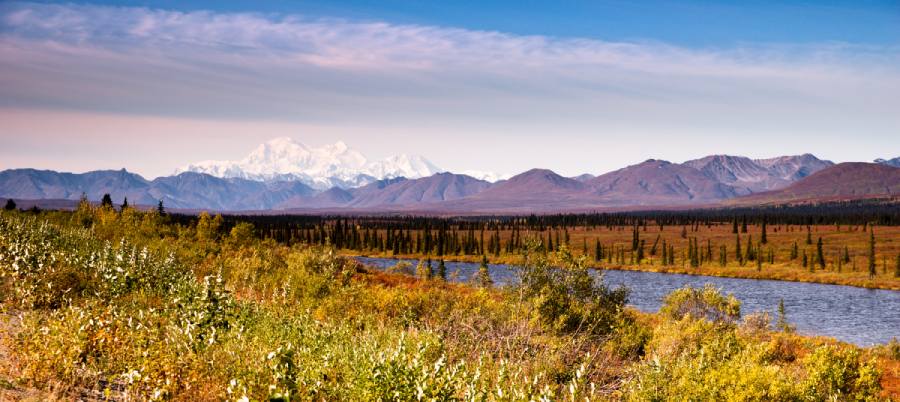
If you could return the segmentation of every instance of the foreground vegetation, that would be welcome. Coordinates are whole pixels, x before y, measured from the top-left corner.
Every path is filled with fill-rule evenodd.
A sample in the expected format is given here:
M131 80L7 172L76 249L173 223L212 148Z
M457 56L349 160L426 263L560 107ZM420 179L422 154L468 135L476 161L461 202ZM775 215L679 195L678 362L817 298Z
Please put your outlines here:
M629 291L609 288L588 275L589 258L562 246L550 250L536 238L524 238L518 263L521 286L495 289L486 278L470 285L446 283L428 269L397 268L417 275L373 271L337 254L332 246L300 243L287 246L255 236L259 229L245 223L225 225L222 219L203 214L197 221L182 225L162 214L84 204L76 212L4 213L0 219L0 291L6 316L2 332L4 392L15 397L25 387L40 391L40 397L157 400L634 400L877 400L899 397L900 344L864 349L826 339L808 338L794 334L784 316L741 315L739 301L712 288L678 290L669 296L660 314L644 314L625 308Z

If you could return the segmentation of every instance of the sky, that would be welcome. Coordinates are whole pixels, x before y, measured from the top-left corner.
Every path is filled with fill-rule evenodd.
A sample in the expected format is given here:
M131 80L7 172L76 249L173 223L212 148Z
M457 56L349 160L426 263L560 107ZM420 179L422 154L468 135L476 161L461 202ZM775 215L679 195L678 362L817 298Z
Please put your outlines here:
M832 161L862 161L900 156L900 1L648 1L447 1L202 1L0 2L0 169L29 167L71 171L126 168L152 179L196 160L238 160L267 139L286 136L314 147L342 140L374 160L400 153L420 154L449 171L478 170L512 174L540 166L563 174L602 173L651 158L680 162L714 153L761 157L809 152Z

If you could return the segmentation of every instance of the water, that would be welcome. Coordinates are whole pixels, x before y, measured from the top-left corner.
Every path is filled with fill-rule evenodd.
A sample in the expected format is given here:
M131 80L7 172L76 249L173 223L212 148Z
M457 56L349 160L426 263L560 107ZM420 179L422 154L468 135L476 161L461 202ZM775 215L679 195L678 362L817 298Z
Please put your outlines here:
M741 302L742 315L762 311L776 312L779 299L784 300L788 320L801 334L827 336L862 346L888 342L892 338L900 338L900 291L866 289L846 286L780 281L729 278L648 272L611 270L605 270L605 282L611 286L625 285L631 289L629 304L643 311L654 312L660 308L664 296L674 290L687 285L698 287L710 283L728 293L733 293ZM444 262L451 280L463 282L468 281L478 269L478 263ZM499 285L509 284L517 280L510 266L490 264L491 278ZM358 257L359 262L383 269L396 265L397 259ZM415 267L417 260L405 260ZM436 259L432 267L437 268Z

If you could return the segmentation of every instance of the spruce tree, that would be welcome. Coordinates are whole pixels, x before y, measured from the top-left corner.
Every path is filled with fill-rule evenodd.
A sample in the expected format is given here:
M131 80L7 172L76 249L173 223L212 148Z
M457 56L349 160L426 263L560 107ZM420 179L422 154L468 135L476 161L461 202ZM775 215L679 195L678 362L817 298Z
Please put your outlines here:
M825 268L825 263L823 251L823 242L821 237L819 237L817 243L817 251L816 260L821 270Z
M761 225L761 236L760 243L763 244L767 244L767 223L765 219L764 219Z
M125 198L124 196L123 204L121 206L121 210L124 210L129 207L128 201L126 196Z
M777 328L782 331L787 332L791 329L787 321L786 316L786 311L783 298L779 300L778 311L778 315Z
M868 270L870 277L874 277L876 274L875 248L875 244L874 229L870 231L869 250L869 255Z
M790 256L790 260L792 261L797 259L799 254L799 251L797 242L795 241L791 249Z
M743 256L740 238L740 234L736 235L736 242L735 257L739 264L743 265Z
M597 239L595 245L595 251L594 258L595 256L595 261L601 261L603 257L602 254L602 247L599 239Z
M14 200L10 198L9 200L8 198L4 207L5 210L10 211L15 210L17 206Z
M489 270L488 261L486 256L481 256L483 257L477 274L476 281L478 286L487 288L492 286L493 282L490 276Z
M446 281L447 279L447 272L445 263L443 259L440 259L438 265L438 276L441 280Z
M900 278L900 253L898 253L896 260L894 275L895 278Z
M107 207L112 208L113 204L110 194L107 193L103 195L101 202L101 206L103 207Z
M162 198L160 199L158 203L157 209L157 213L161 215L165 215L165 211Z

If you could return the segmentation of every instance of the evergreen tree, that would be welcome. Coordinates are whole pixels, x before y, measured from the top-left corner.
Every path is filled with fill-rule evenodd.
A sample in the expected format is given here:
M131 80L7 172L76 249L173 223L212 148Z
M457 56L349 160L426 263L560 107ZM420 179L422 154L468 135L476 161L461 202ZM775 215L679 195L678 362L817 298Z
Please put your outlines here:
M870 231L869 250L869 255L868 270L870 277L874 277L876 274L875 249L875 244L874 229Z
M738 232L738 222L736 217L734 217L732 221L733 226L732 228L732 232L733 234L737 234Z
M661 261L661 265L668 265L668 249L667 245L665 241L663 241L662 248Z
M478 286L483 287L490 287L494 284L490 276L488 262L487 257L483 256L476 278L476 282Z
M160 199L158 203L157 209L157 213L161 215L165 215L165 211L162 198Z
M778 320L776 325L779 330L786 332L788 332L790 328L786 318L786 311L783 298L779 300L778 311Z
M736 242L735 257L739 264L743 265L743 254L741 245L740 234L739 234L737 235L736 236Z
M791 249L790 256L790 260L792 261L798 258L799 252L799 250L797 242L795 241Z
M811 245L813 244L812 241L811 230L810 226L807 226L807 234L806 243L807 245Z
M821 237L819 237L817 243L817 251L816 260L821 270L825 268L825 263L823 251L823 242Z
M594 258L595 256L595 261L601 261L603 257L602 252L602 247L599 239L597 239L595 245L595 253Z
M644 257L644 240L640 240L637 251L637 263L639 264L643 261Z
M638 227L636 224L633 228L632 239L632 251L634 251L638 249L640 239L639 238L639 234Z
M808 266L808 257L806 251L806 249L803 250L802 259L802 266L803 268L807 268ZM811 270L812 272L812 269Z
M128 202L127 197L125 197L121 206L121 210L124 210L129 207L129 206Z
M896 260L894 275L895 278L900 278L900 253L898 253Z
M743 216L742 222L741 225L741 233L747 233L747 221L746 216Z
M4 207L5 210L10 211L15 210L17 206L13 199L9 198L11 199L7 199L6 203Z
M107 207L112 208L113 204L112 198L111 198L110 194L107 193L103 195L101 202L101 207Z
M438 265L438 276L441 280L446 281L447 279L447 274L446 267L445 263L443 259L440 259Z
M767 224L766 219L764 219L761 225L761 236L760 243L763 244L767 244Z

